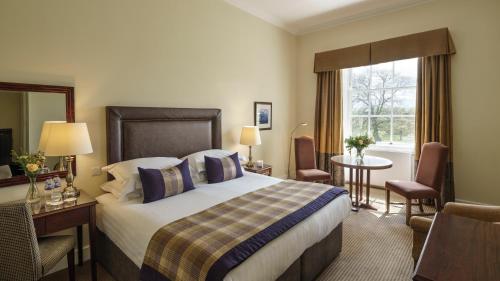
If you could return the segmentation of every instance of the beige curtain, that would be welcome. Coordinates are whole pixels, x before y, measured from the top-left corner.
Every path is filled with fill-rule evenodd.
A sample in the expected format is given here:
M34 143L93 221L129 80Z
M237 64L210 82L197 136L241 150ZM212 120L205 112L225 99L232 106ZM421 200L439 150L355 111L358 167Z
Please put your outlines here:
M317 73L317 90L315 114L315 134L314 136L318 168L331 173L334 185L339 186L344 186L344 170L331 164L330 158L335 155L339 155L343 153L342 111L342 94L341 89L342 87L341 70L330 71Z
M450 55L438 55L420 58L418 62L417 101L416 108L416 129L415 158L417 162L419 160L422 144L429 142L439 142L449 147L449 158L445 180L441 191L443 204L450 201L454 201L453 158L452 123L451 97L450 80L451 75L450 66Z

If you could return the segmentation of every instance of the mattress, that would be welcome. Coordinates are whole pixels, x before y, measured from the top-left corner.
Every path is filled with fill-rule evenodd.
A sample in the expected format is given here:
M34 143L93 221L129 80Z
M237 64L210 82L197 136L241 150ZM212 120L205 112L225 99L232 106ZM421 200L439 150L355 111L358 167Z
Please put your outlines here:
M281 179L246 172L243 177L216 184L198 184L194 190L158 201L146 204L142 204L141 200L134 200L123 202L118 201L112 194L103 194L97 198L97 226L103 232L140 268L149 242L154 233L161 227L171 222L201 211L220 203L249 192L280 182ZM331 231L350 214L351 202L347 195L341 195L317 212L298 224L278 238L272 241L227 274L224 280L275 280L308 248L325 238Z

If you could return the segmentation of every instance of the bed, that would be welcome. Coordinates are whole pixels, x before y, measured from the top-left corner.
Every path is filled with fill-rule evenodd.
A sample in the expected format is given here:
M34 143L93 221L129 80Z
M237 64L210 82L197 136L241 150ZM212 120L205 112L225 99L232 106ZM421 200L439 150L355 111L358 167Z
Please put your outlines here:
M195 190L148 204L141 204L140 199L120 202L110 194L105 194L98 197L97 224L99 230L97 252L97 259L108 272L118 281L139 280L139 272L148 243L155 231L164 225L244 194L282 181L281 179L245 172L243 177L216 184L197 184ZM221 111L216 109L144 108L140 107L107 107L107 136L108 164L130 159L146 157L167 156L181 157L197 151L221 148ZM331 263L341 250L342 236L342 220L349 215L350 203L348 196L342 195L334 200L312 215L266 245L227 274L224 280L313 280Z

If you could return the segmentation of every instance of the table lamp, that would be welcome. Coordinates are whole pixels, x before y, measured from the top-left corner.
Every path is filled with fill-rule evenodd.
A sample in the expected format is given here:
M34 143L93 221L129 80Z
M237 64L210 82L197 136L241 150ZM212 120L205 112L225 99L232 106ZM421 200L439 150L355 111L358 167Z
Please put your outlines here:
M249 167L253 167L254 163L252 159L252 146L259 145L261 144L260 132L258 127L256 126L244 126L242 129L240 139L240 144L249 146L249 160L246 165Z
M47 141L50 130L52 124L59 123L66 123L66 121L45 121L43 124L42 130L40 136L38 151L45 153ZM59 163L57 169L59 171L65 171L64 162L64 157L60 155L59 159Z
M73 186L74 178L72 168L72 162L74 159L74 155L88 154L93 152L87 127L86 123L52 123L50 127L45 145L45 156L65 156L67 163L67 168L68 172L66 178L67 186L64 190L63 195L66 198L74 197L79 195L79 192L77 188Z

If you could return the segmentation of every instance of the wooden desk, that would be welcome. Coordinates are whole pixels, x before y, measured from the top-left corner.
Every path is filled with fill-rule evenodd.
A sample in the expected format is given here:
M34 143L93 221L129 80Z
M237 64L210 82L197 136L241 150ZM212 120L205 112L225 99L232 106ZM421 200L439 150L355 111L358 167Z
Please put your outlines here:
M456 281L465 280L476 280L480 281L495 280L500 280L500 225L481 221L442 213L438 213L433 222L414 273L413 280L420 281L427 281L452 280Z
M66 206L60 209L48 210L43 207L38 214L33 214L33 219L36 232L38 236L44 235L70 228L77 227L78 265L83 265L83 238L82 227L85 223L89 225L89 239L92 280L97 281L95 251L96 225L95 206L98 202L93 198L89 196L84 192L82 191L74 206Z

